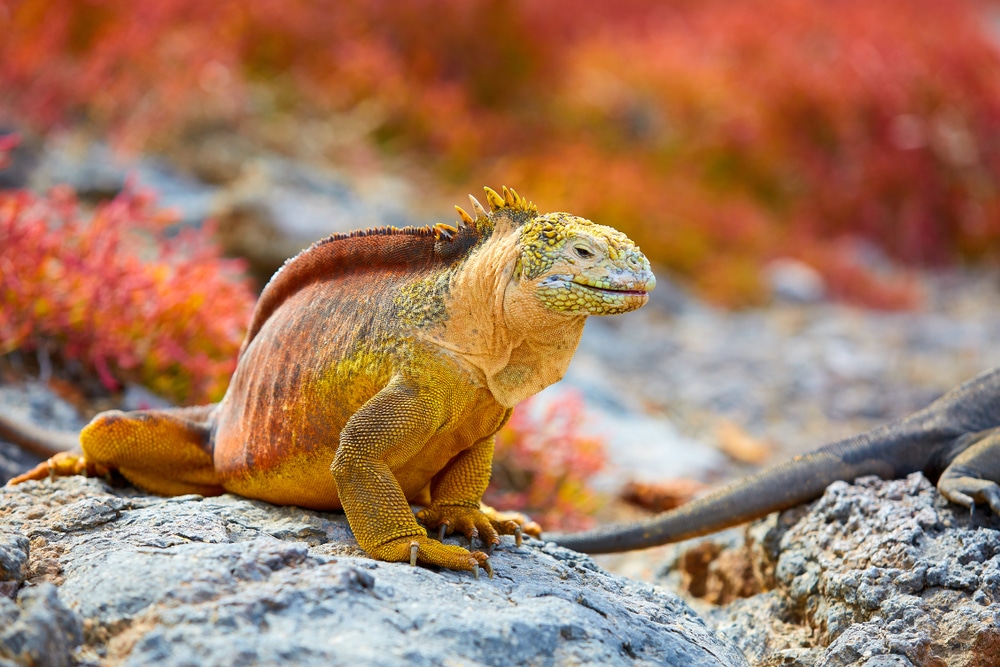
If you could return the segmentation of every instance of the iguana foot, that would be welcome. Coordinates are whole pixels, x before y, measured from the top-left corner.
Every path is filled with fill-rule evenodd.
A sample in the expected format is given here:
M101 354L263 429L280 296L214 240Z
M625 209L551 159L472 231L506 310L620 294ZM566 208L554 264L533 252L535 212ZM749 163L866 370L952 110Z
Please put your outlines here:
M471 571L477 578L480 568L484 569L492 579L493 571L487 555L480 551L471 552L459 546L447 545L424 536L405 536L376 547L370 551L370 555L381 560L392 562L408 562L412 565L420 564L437 566L449 569Z
M939 492L952 502L973 509L976 503L986 503L994 513L1000 515L1000 487L997 483L1000 478L1000 429L992 429L984 433L979 433L966 437L974 438L975 442L962 451L952 462L940 477L937 485Z
M994 513L1000 515L1000 487L995 482L969 477L950 478L946 483L939 482L938 489L949 501L973 509L976 503L987 503Z
M437 529L439 539L456 532L465 536L469 541L471 549L477 539L488 553L492 553L493 549L500 544L500 535L514 535L517 545L521 544L522 525L515 520L502 516L495 518L500 514L489 508L489 513L479 509L457 506L440 506L432 505L418 512L416 516L418 521L431 530Z
M526 534L536 538L540 538L542 534L542 529L539 524L523 513L514 511L500 511L483 503L480 503L480 509L491 521L495 525L508 525L512 522L518 526L519 530L514 532L506 531L501 531L502 534L514 534L516 538L517 547L521 545L521 533Z
M41 463L31 470L26 472L11 479L7 482L8 487L32 480L42 480L59 476L70 476L82 474L89 477L96 476L105 477L110 474L110 470L105 466L89 463L81 453L62 452Z

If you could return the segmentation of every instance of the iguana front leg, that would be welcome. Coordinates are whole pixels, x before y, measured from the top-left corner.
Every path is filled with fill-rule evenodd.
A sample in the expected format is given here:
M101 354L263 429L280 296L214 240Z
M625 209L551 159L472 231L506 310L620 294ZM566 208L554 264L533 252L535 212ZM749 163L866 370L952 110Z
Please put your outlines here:
M521 542L522 526L516 521L503 518L497 519L497 512L485 513L481 505L481 499L490 480L494 447L494 436L490 435L458 455L433 479L431 486L431 504L416 514L419 521L429 528L439 530L439 539L443 539L444 535L459 532L468 538L471 546L478 537L489 554L500 544L500 534L514 535L519 546Z
M478 573L480 565L489 569L487 553L473 552L428 538L426 530L417 523L403 491L392 472L390 462L405 462L416 456L444 421L445 397L432 387L422 386L397 376L389 385L369 400L349 420L341 432L339 445L331 468L343 509L359 545L372 557L391 562L409 561Z

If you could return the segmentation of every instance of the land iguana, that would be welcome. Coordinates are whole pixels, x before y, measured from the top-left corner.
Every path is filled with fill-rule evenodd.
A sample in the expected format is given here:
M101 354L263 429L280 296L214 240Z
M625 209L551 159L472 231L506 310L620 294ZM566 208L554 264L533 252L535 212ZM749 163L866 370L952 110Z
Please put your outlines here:
M523 522L481 509L480 501L490 478L495 435L519 402L562 378L577 346L587 316L625 313L645 305L655 282L648 260L622 232L567 213L539 214L537 207L507 187L500 194L486 187L489 211L471 197L473 216L458 207L459 227L443 224L419 228L381 228L330 236L289 260L266 285L254 311L228 390L220 403L201 407L99 414L78 435L82 453L60 453L12 483L60 474L117 472L139 488L161 495L233 493L278 504L325 510L342 509L360 546L373 558L493 574L487 553L442 543L443 536L456 531L491 552L505 533L519 538ZM0 421L0 436L50 454L64 447L7 419ZM409 504L424 505L415 517ZM437 530L437 540L429 538L426 529Z

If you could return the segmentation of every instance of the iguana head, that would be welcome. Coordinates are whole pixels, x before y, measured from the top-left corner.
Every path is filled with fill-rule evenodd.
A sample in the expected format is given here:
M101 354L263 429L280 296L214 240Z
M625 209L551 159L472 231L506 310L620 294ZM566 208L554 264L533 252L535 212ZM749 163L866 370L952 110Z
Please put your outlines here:
M655 283L648 261L629 238L617 230L568 213L540 214L534 205L507 187L500 194L486 187L489 212L472 197L474 217L458 207L462 228L440 227L439 234L454 234L456 246L463 238L471 240L468 253L447 280L447 288L438 325L428 334L434 342L482 373L489 391L501 404L510 407L562 378L578 345L587 316L623 313L644 306Z
M497 224L504 219L511 224L499 225L505 229L492 230L494 236L504 233L516 235L518 254L511 277L519 291L531 291L547 310L574 315L609 315L627 312L643 306L656 283L648 261L633 241L617 230L568 213L558 212L539 215L536 206L505 186L502 195L486 187L487 198L491 209L489 215L476 200L472 199L476 220L456 206L466 225Z
M514 277L522 283L522 288L533 289L539 300L550 310L574 314L605 315L617 314L633 310L645 304L656 282L647 259L627 236L614 229L571 214L558 212L535 217L521 227L520 242L521 253Z

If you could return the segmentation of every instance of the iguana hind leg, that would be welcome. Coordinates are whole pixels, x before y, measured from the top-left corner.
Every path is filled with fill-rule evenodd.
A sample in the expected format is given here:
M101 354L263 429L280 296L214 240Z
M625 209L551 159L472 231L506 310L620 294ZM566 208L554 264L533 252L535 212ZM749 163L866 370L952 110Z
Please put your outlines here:
M1000 438L1000 427L964 437L971 438L974 442L955 457L939 479L937 486L939 491L951 502L971 508L977 503L986 503L994 513L1000 515Z
M210 443L211 431L208 419L214 406L201 406L196 408L184 408L128 412L112 411L101 413L81 432L80 439L86 464L116 470L135 486L156 494L169 496L193 493L203 495L219 495L224 492L213 465Z

